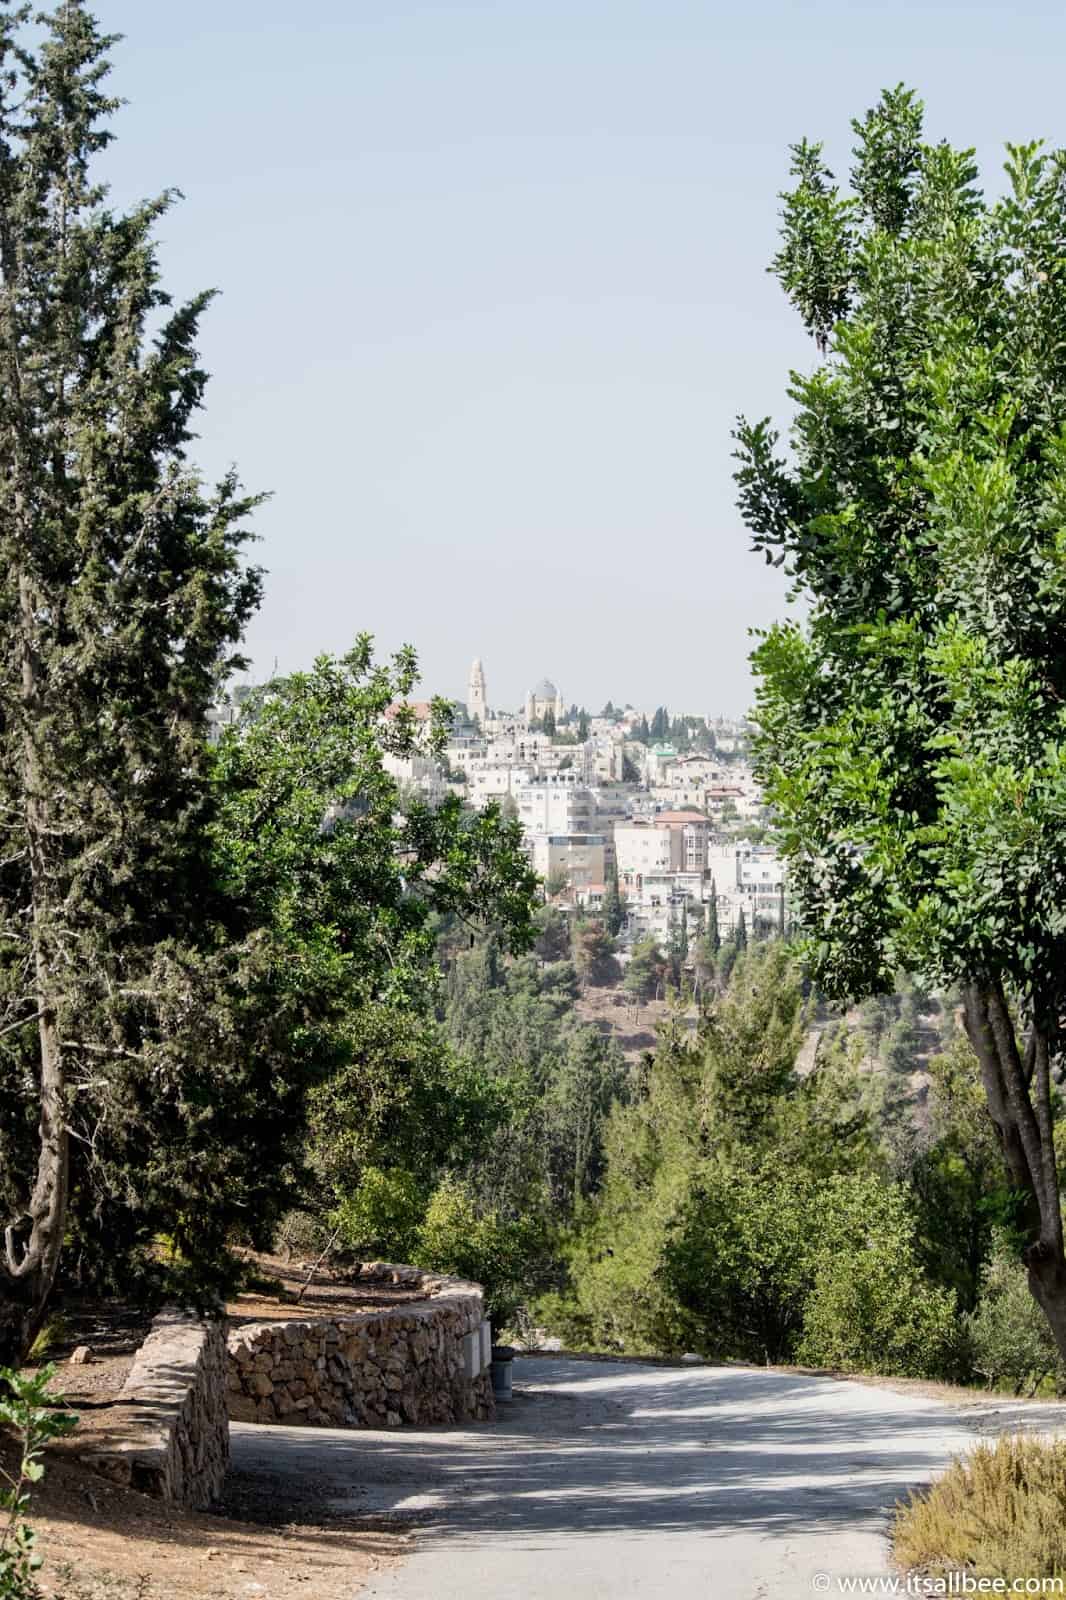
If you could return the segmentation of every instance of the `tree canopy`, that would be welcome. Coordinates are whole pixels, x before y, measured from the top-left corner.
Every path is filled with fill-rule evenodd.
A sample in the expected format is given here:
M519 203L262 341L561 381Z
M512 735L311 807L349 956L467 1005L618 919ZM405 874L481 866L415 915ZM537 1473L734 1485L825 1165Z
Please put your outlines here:
M794 187L784 196L782 243L773 268L825 359L789 384L795 411L787 452L768 420L737 427L740 503L757 550L786 569L808 608L806 621L773 627L758 644L758 765L802 911L815 978L827 993L844 997L886 988L899 968L962 986L966 1021L1014 1184L1025 1197L1030 1281L1066 1351L1066 1271L1052 1141L1051 1060L1062 1048L1066 985L1066 286L1061 244L1066 221L1066 152L1031 144L1007 146L1005 194L990 201L979 190L973 152L924 141L921 103L901 86L857 122L849 191L841 190L816 143L793 147Z

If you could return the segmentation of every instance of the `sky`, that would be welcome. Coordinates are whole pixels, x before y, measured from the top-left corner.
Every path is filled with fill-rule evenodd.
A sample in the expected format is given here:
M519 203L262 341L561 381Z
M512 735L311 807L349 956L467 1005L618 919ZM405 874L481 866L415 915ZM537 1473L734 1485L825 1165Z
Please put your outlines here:
M186 197L160 227L165 284L178 298L210 286L222 291L204 324L201 350L212 379L194 458L212 476L235 462L247 487L273 495L257 516L255 558L267 571L264 603L247 636L254 677L300 668L369 630L383 654L410 642L420 654L425 691L465 698L470 659L483 658L491 706L514 707L545 674L572 700L597 710L606 699L693 713L738 714L750 705L749 632L786 613L785 580L751 554L734 503L730 433L737 413L788 421L787 373L812 366L815 354L766 265L773 253L790 141L822 138L838 174L848 169L850 125L887 86L904 80L926 99L928 135L976 147L989 188L997 187L1004 140L1065 140L1066 7L1030 0L1007 5L684 0L502 0L479 4L352 0L96 0L100 24L123 35L110 88L125 99L102 170L119 205L175 185Z

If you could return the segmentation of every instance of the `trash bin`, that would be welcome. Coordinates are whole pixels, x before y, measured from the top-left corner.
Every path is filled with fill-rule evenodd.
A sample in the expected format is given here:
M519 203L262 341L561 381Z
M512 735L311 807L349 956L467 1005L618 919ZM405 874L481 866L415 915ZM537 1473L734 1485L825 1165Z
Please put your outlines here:
M491 1353L491 1379L494 1398L498 1401L509 1401L513 1398L512 1381L513 1360L515 1352L513 1347L493 1345Z

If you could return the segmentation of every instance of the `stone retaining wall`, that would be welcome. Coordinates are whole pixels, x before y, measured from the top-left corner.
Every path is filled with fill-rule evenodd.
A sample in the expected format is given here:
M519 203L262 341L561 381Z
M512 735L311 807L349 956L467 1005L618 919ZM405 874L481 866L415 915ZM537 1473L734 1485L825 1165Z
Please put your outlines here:
M227 1362L225 1339L221 1323L201 1321L174 1308L166 1308L154 1319L149 1336L139 1350L113 1411L115 1426L81 1457L86 1464L113 1482L186 1507L204 1509L219 1497L229 1458L229 1431L226 1400Z
M240 1326L229 1335L228 1403L230 1419L246 1422L353 1427L378 1427L491 1419L495 1414L489 1370L491 1331L484 1317L482 1290L476 1284L376 1262L360 1270L363 1281L419 1287L427 1297L421 1302L346 1316L283 1320Z

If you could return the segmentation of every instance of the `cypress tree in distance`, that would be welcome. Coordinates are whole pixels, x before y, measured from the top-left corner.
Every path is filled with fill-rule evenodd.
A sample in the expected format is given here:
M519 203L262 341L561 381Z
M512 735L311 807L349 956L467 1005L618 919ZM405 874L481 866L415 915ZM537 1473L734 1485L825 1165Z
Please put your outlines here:
M721 943L717 905L716 883L712 875L711 884L711 891L708 906L707 935L706 936L708 948L713 956L717 957L721 948Z
M131 1100L112 1072L150 1057L166 1017L182 1015L181 993L162 994L164 970L179 970L204 914L205 712L259 594L259 577L240 563L250 502L232 477L209 492L184 462L191 421L206 382L193 343L208 294L174 310L160 285L152 234L171 194L114 216L90 178L91 159L110 141L106 123L116 104L102 93L110 44L79 0L68 0L28 38L29 7L3 8L0 24L0 870L0 1363L18 1362L41 1324L59 1262L67 1218L72 1124L87 1172L108 1093Z
M625 921L625 903L621 895L620 890L617 862L613 857L608 866L603 906L603 912L605 927L612 938L616 938L621 931Z

